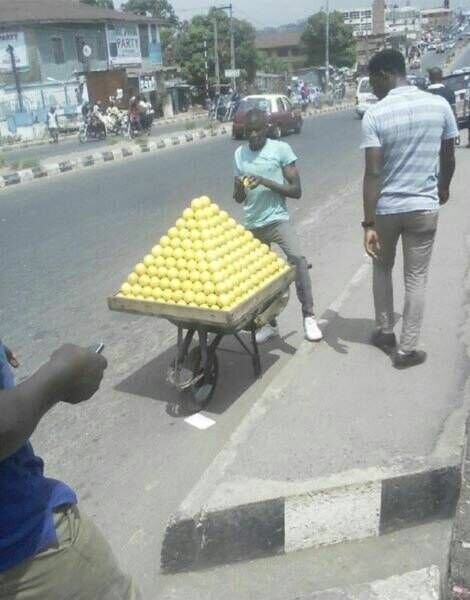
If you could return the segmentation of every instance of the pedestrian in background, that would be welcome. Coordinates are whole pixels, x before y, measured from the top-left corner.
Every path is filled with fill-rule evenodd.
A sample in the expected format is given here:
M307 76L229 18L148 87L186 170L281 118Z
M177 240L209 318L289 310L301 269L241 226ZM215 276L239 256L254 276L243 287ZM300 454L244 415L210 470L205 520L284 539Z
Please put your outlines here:
M98 354L72 345L64 345L53 353L49 361L27 380L15 387L11 367L18 367L17 358L0 342L0 600L136 600L140 597L131 580L122 574L108 544L96 526L78 509L76 495L70 487L59 481L45 477L43 461L35 455L29 439L42 417L57 403L78 404L91 398L98 389L106 366L106 360Z
M49 111L47 115L47 125L49 133L52 143L58 143L58 133L59 129L58 120L57 114L55 106L52 106Z
M379 102L368 109L363 118L361 148L365 149L364 202L364 244L366 251L373 259L373 289L377 329L372 338L373 344L392 355L395 368L405 368L424 363L427 354L417 348L423 316L426 281L437 227L439 206L449 201L449 189L455 166L454 143L458 130L455 118L448 101L438 95L431 95L407 84L405 58L396 50L384 50L375 55L369 63L370 83ZM394 333L394 309L392 276L397 244L401 237L404 261L405 297L401 337L398 347ZM435 167L439 161L440 168L438 176Z
M428 72L430 83L431 84L427 87L427 91L433 94L441 96L448 102L451 107L455 117L456 117L456 97L454 91L447 87L443 82L443 73L441 68L437 67L434 67L430 69L429 68Z

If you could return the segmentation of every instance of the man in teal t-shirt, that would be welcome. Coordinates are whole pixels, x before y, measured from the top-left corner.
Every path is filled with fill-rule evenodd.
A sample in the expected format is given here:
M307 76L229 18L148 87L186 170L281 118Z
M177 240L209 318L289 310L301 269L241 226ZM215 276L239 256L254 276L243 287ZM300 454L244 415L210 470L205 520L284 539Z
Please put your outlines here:
M302 307L305 336L309 341L320 341L323 337L314 317L312 288L306 258L302 255L297 241L297 237L290 226L286 198L300 199L302 193L299 173L296 164L297 158L291 147L287 143L268 139L268 124L266 112L254 108L245 115L245 130L249 143L238 148L235 153L235 177L234 200L243 204L245 216L245 227L251 230L258 239L269 246L275 242L283 251L289 263L296 267L296 288L298 297ZM277 323L273 322L260 329L257 333L257 342L262 343L279 334ZM248 176L248 184L246 188L243 179Z

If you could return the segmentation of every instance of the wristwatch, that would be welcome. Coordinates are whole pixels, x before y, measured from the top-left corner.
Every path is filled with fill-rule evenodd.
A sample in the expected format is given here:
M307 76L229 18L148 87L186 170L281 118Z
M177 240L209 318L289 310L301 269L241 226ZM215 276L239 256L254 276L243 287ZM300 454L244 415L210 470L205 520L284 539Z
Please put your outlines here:
M362 220L361 225L364 229L373 228L375 227L375 221L363 221Z

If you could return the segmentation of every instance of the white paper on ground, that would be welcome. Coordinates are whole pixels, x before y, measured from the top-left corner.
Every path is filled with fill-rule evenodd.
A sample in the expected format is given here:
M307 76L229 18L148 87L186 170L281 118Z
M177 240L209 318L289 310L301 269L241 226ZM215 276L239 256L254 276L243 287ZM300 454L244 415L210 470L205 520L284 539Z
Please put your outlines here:
M201 430L205 430L211 427L216 424L216 422L200 413L198 413L189 417L185 419L185 422Z

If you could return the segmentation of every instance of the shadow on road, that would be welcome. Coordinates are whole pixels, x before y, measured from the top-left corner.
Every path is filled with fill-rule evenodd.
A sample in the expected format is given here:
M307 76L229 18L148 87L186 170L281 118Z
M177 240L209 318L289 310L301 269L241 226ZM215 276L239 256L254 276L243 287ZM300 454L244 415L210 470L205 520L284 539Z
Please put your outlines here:
M347 354L349 349L347 343L371 345L370 339L375 327L375 320L368 318L348 318L342 317L339 313L328 310L322 316L322 320L327 320L327 325L323 329L325 342L335 351L342 354Z
M121 392L143 397L166 403L166 413L173 417L184 418L201 410L194 402L189 391L180 392L167 381L167 371L169 366L175 358L176 347L172 346L156 358L152 360L117 385L115 389ZM219 362L219 374L218 383L212 399L204 409L205 413L222 414L244 393L256 382L251 359L241 348L234 338L226 336L217 351ZM280 354L294 355L297 349L286 341L291 333L282 338L278 338L260 347L262 369L263 375L274 366L280 358Z

